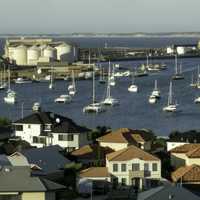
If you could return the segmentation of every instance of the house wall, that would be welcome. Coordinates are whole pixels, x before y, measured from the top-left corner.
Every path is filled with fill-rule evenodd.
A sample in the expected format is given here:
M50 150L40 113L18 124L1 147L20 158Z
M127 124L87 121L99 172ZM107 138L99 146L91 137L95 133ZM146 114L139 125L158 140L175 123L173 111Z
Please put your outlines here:
M21 196L22 200L49 200L45 198L45 193L43 192L23 192Z
M140 164L140 168L139 171L144 171L144 163L148 163L149 165L148 175L144 178L153 179L160 179L161 177L161 162L159 161L146 161L138 159L131 159L133 160L125 161L106 161L106 165L108 168L109 173L113 174L111 175L118 178L118 182L120 183L122 182L122 178L126 178L127 184L127 185L131 185L132 184L131 182L130 171L132 171L132 164L134 163L138 163ZM152 171L152 165L153 163L157 163L157 171ZM113 171L113 164L118 164L118 171L116 172ZM124 172L121 171L121 164L126 164L126 171Z
M185 145L183 144L188 144L190 143L182 142L167 142L167 151L169 151L174 148L180 146Z
M99 142L99 145L103 147L108 147L116 151L126 148L127 148L128 144L126 143L118 143L104 142Z
M171 153L171 165L176 168L178 168L182 166L185 166L186 164L187 156L183 153Z
M41 125L39 124L14 124L17 125L23 125L23 131L19 131L15 130L15 136L21 137L21 139L26 141L30 143L31 145L39 147L43 147L44 146L43 144L33 143L33 137L36 136L40 136L41 130ZM29 127L30 125L30 129Z
M59 145L64 148L71 147L75 147L77 150L79 147L79 134L77 133L70 133L69 135L73 134L74 135L73 137L73 141L60 141L59 138L59 134L57 133L53 133L53 145ZM67 135L65 132L64 135Z
M200 158L187 158L186 161L186 165L192 165L193 164L200 165Z

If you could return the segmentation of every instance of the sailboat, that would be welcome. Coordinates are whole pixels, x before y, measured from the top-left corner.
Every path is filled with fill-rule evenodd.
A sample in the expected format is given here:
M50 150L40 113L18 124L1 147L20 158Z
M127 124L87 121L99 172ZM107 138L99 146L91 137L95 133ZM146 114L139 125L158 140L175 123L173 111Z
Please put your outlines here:
M173 80L179 80L184 79L184 76L182 74L182 65L181 63L178 69L177 56L176 54L175 56L175 73L172 77Z
M119 103L119 101L111 96L111 92L110 81L110 60L109 62L109 66L108 79L107 88L106 97L102 102L102 104L112 106L120 104Z
M157 86L157 80L155 80L154 87L153 92L152 90L152 95L156 97L156 98L160 98L160 91Z
M1 77L0 86L0 90L2 90L6 89L7 85L6 80L6 78L5 65L4 63L4 65L3 74L1 70Z
M113 64L112 70L112 74L110 76L110 84L111 86L115 86L116 85L115 78L114 73L115 75L115 66Z
M104 69L100 64L100 72L99 83L103 84L106 83L105 76L104 77L105 73L104 75Z
M169 90L168 101L167 107L166 105L163 109L163 111L170 112L176 112L177 110L177 108L178 104L174 103L176 104L173 103L172 94L172 82L170 82Z
M135 78L132 72L132 84L128 87L128 91L131 92L138 92L138 87L135 83Z
M4 98L5 103L12 104L14 104L16 101L16 94L12 89L11 91L10 82L10 69L8 72L8 87L7 94Z
M50 80L49 89L54 89L54 85L53 76L53 66L51 66L51 71Z
M197 85L194 81L194 74L192 73L190 86L193 87L197 87Z
M83 112L86 113L86 112L89 113L99 113L105 111L105 110L102 104L101 103L97 103L95 99L95 72L93 69L93 86L92 99L92 103L88 105L83 108Z
M75 81L75 77L73 69L72 72L72 84L68 86L68 90L70 95L73 96L76 94L76 90Z

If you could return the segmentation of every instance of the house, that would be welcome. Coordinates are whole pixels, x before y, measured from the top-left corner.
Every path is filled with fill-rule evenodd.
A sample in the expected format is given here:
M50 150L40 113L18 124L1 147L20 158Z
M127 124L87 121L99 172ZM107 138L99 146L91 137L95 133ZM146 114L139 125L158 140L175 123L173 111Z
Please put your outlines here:
M63 156L60 152L63 149L57 145L55 146L51 146L40 148L33 148L19 152L16 152L8 157L8 159L13 166L30 166L33 170L32 174L34 175L41 176L46 176L48 179L55 180L62 178L64 175L64 169L67 164L71 163L68 159Z
M181 146L179 146L175 148L171 149L170 153L171 159L171 165L176 169L182 166L189 166L193 164L195 164L200 165L200 143L196 144L185 144Z
M187 186L200 186L200 166L195 164L188 166L184 166L179 168L173 172L172 171L171 177L173 182L176 183L180 183L181 185L183 184Z
M131 145L124 149L114 152L110 153L106 155L106 166L101 168L94 168L96 167L89 168L80 172L80 178L86 178L94 180L98 179L101 180L103 179L112 183L115 188L119 185L129 186L134 185L141 189L150 187L157 184L161 178L161 161L156 157L135 146Z
M30 167L19 167L3 166L5 167L1 167L0 174L0 199L16 199L25 200L29 199L48 200L56 200L56 191L63 190L65 189L65 186L61 185L40 177L32 177L31 175L31 171Z
M199 132L192 130L194 131L184 132L177 132L170 134L169 139L167 142L167 151L169 151L174 148L185 144L191 144L200 143L200 136Z
M100 146L104 147L108 147L116 151L126 148L130 145L134 145L139 147L142 149L146 150L150 150L151 148L151 143L153 138L152 134L144 130L134 130L126 128L120 128L101 137L97 138L97 142L98 141Z
M156 157L152 155L133 145L131 145L124 149L108 154L107 153L106 160L106 166L108 170L111 175L111 181L113 184L128 185L136 185L139 189L151 187L152 185L156 184L160 181L161 177L161 161Z
M182 199L189 200L199 200L200 198L200 197L191 192L185 188L180 186L172 185L167 184L167 185L160 186L140 193L139 192L137 200L174 200L184 200Z
M106 165L105 164L106 153L107 154L113 152L113 150L108 147L102 147L97 144L88 144L90 145L86 145L72 152L71 153L71 154L75 159L77 162L81 162L81 163L86 165L93 166L97 164L97 163L102 166Z
M19 137L23 140L27 141L33 146L41 147L45 146L54 145L59 145L64 148L69 152L79 148L89 143L88 137L88 133L90 130L84 127L78 125L70 119L66 117L50 112L42 112L38 111L33 113L30 115L16 121L13 124L15 131L15 136Z
M81 171L79 175L80 179L98 180L103 180L111 182L110 181L110 175L108 171L108 168L106 167L91 167L87 169Z

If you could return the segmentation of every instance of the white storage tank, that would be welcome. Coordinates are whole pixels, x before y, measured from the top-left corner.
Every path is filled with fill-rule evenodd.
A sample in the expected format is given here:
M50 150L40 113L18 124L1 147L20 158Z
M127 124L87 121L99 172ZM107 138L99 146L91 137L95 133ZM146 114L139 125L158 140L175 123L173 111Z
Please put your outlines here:
M31 65L37 65L37 61L39 60L40 54L40 49L38 47L34 46L30 47L27 51L27 56L28 64Z
M70 58L72 54L72 46L68 44L64 43L61 44L55 47L57 51L57 60L64 61L69 61Z
M27 47L23 45L19 45L21 46L18 46L14 49L13 54L13 58L16 62L17 65L27 65Z
M47 46L43 51L43 55L44 57L51 58L55 59L56 57L56 49L50 46Z

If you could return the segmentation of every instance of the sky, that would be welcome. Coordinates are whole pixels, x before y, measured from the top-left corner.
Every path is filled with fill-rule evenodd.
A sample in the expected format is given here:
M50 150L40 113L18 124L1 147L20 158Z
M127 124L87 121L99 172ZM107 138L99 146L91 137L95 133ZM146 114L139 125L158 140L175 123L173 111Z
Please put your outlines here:
M200 17L200 0L0 0L0 34L17 34L22 33L26 34L39 33L66 33L83 32L106 33L120 33L143 32L147 32L151 33L158 32L200 32L200 25L199 21Z

